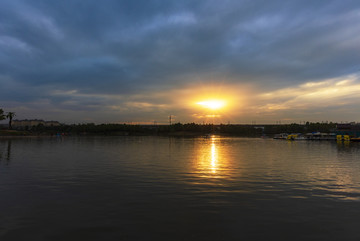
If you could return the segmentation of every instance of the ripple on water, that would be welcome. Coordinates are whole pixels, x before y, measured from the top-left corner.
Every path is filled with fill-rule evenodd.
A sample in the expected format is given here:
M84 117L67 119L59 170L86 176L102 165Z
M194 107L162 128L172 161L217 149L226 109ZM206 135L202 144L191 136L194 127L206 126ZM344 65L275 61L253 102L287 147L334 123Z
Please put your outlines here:
M11 140L11 153L7 153L9 141L0 139L0 240L21 240L22 238L44 240L146 240L150 238L157 240L262 240L266 239L287 240L359 240L360 212L358 207L360 194L360 176L359 145L341 146L331 142L292 142L243 138L198 138L178 139L158 137L104 137L100 138L65 138L60 142L49 139Z

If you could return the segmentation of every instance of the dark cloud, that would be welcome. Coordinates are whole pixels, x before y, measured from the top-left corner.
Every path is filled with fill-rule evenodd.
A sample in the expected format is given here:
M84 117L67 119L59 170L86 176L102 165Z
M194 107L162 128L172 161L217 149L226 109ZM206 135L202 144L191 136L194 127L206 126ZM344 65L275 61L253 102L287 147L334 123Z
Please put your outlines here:
M258 85L265 89L273 89L357 73L359 69L360 55L359 43L360 39L360 3L356 1L259 1L147 1L97 1L93 0L51 1L43 0L25 1L4 0L0 4L0 97L2 101L15 101L23 104L45 98L56 107L65 109L98 108L102 105L116 104L111 101L95 99L98 104L87 101L90 95L121 95L129 98L133 94L174 89L195 82L204 83L208 80L218 79L229 84L240 83ZM88 96L77 96L77 102L72 95L55 96L54 91L71 91Z

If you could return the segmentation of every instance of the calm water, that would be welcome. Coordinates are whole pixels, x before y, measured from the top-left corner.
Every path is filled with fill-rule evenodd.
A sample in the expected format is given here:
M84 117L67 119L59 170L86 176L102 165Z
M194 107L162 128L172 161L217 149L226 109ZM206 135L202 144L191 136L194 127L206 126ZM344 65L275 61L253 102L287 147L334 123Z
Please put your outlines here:
M158 137L115 137L73 138L32 138L0 139L0 240L87 240L283 240L360 240L360 143L340 144L333 142L292 142L277 140L214 137L208 138L181 139Z

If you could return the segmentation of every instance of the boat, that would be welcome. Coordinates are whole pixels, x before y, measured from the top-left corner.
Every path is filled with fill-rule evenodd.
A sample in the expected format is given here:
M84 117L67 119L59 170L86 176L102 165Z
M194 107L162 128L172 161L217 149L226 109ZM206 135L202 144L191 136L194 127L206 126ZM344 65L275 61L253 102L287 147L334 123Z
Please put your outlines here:
M300 133L294 133L296 134L291 134L287 136L287 140L306 140L306 138Z
M306 136L307 140L336 140L336 134L334 133L325 133L317 132L313 132L311 133L307 133Z
M281 134L277 134L272 138L275 139L285 139L283 140L287 139L288 135L287 133L279 133Z

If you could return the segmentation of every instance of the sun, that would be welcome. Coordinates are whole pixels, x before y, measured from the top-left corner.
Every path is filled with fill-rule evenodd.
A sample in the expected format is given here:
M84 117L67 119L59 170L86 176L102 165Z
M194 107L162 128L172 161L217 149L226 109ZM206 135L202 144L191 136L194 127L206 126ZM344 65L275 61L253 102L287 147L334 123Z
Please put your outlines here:
M205 108L213 110L217 110L222 108L226 106L226 101L222 100L207 100L205 101L197 102L197 104Z

